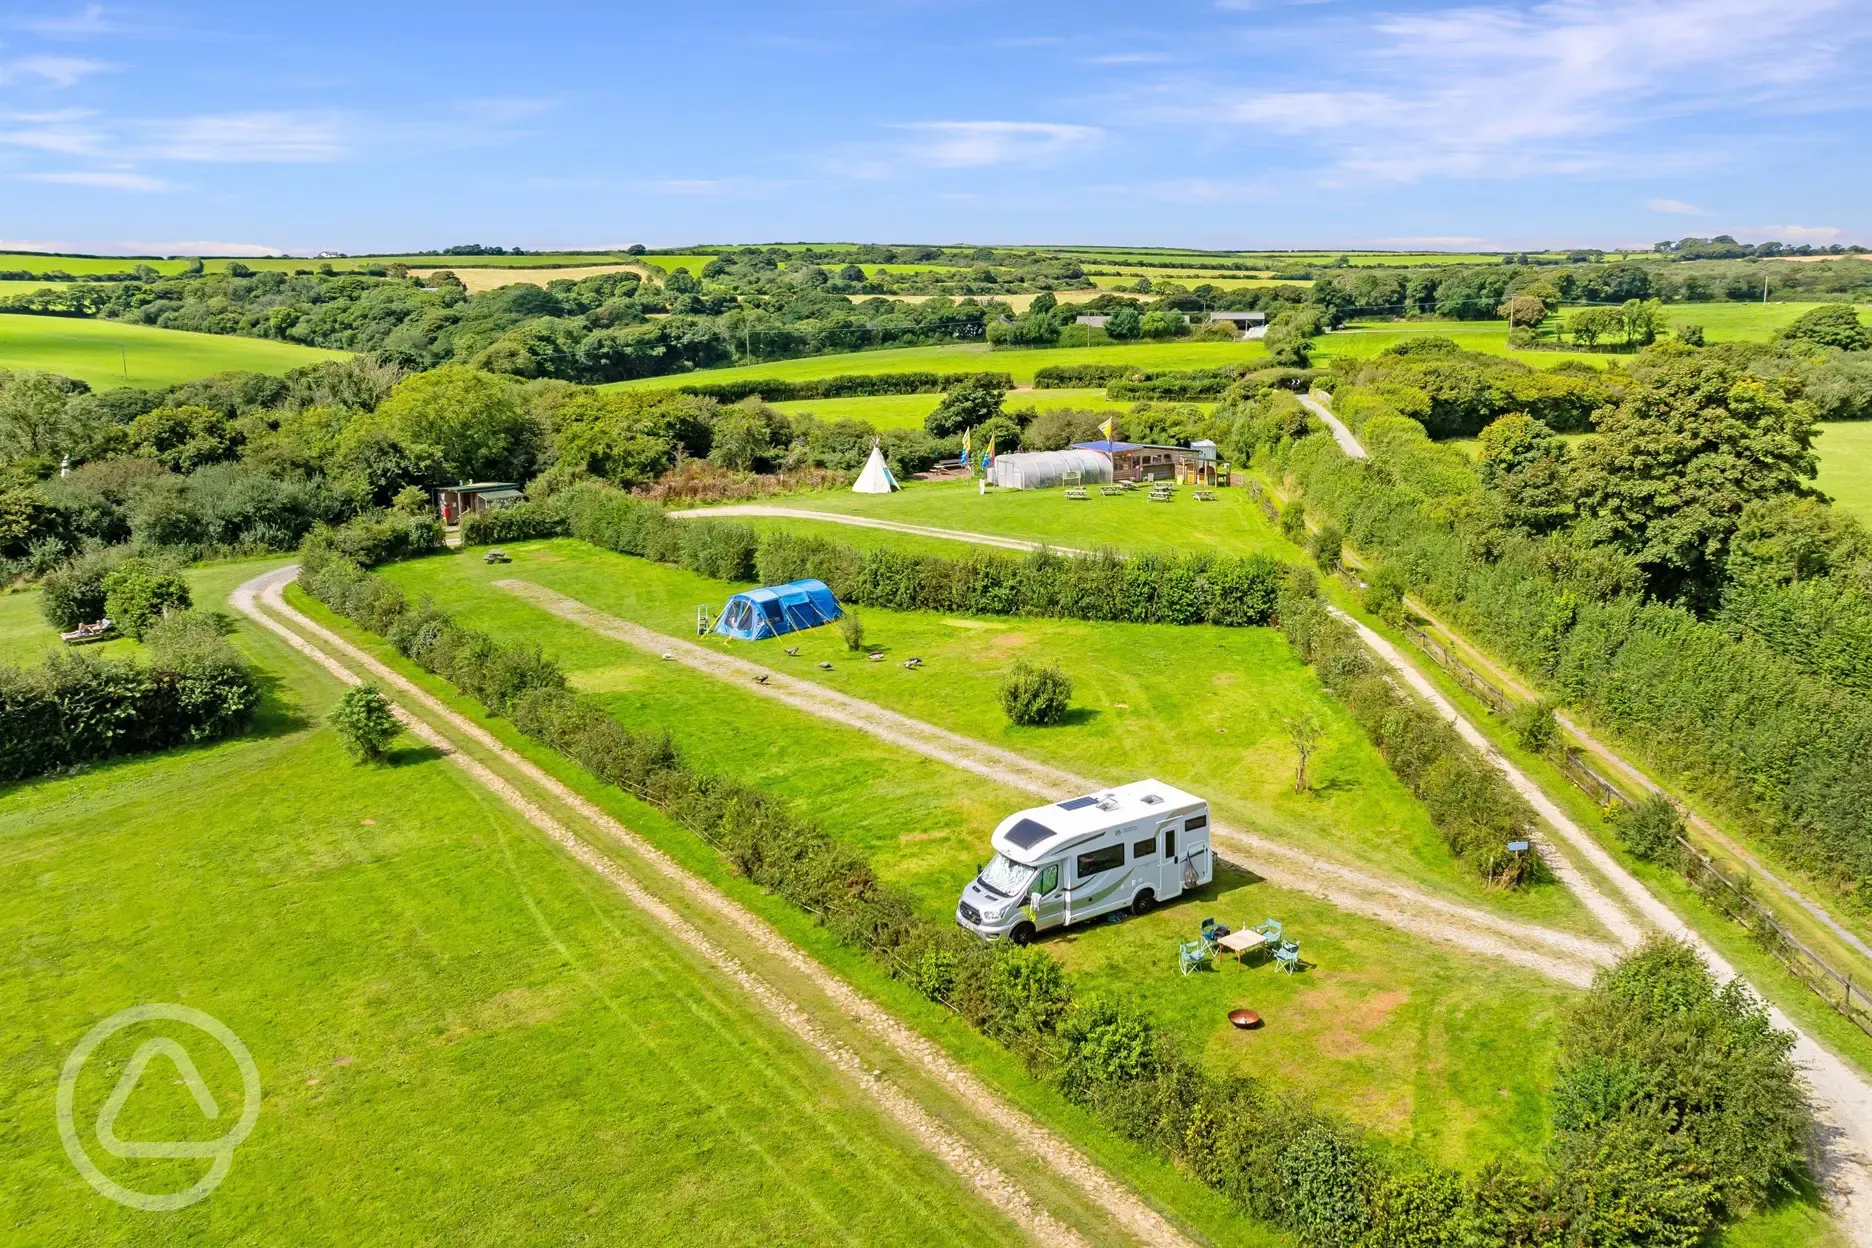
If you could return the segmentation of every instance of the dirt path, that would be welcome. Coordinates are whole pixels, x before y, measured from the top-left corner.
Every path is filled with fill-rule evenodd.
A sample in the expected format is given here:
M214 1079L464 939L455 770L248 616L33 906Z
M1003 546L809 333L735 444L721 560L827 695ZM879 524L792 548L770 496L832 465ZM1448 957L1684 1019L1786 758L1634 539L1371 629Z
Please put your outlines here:
M493 584L561 617L647 653L661 655L718 678L743 682L750 691L977 775L1051 800L1107 787L1099 782L891 711L809 681L671 637L604 612L530 581L506 578ZM1613 961L1618 950L1604 942L1493 914L1343 865L1322 861L1296 849L1218 820L1212 824L1212 842L1252 862L1251 870L1279 886L1320 896L1338 907L1471 952L1501 958L1563 982L1585 986L1595 966Z
M804 953L763 920L397 672L285 604L282 590L298 573L289 566L246 582L232 596L234 606L350 685L361 679L333 656L335 652L366 671L401 702L418 705L644 861L681 892L723 917L763 952L809 977L841 1012L963 1100L979 1116L1015 1139L1029 1156L1075 1186L1129 1235L1154 1248L1195 1248L1166 1218L1063 1139L1011 1104L926 1037L920 1035ZM1008 1175L990 1163L901 1087L865 1067L856 1053L820 1028L801 1005L752 973L739 960L486 766L464 754L452 740L400 705L396 713L410 731L439 750L561 846L734 979L792 1031L865 1089L887 1114L1039 1243L1085 1245L1085 1238L1045 1210Z
M1350 458L1364 460L1368 458L1366 450L1344 423L1323 404L1310 395L1296 395L1303 407L1322 420L1343 452Z

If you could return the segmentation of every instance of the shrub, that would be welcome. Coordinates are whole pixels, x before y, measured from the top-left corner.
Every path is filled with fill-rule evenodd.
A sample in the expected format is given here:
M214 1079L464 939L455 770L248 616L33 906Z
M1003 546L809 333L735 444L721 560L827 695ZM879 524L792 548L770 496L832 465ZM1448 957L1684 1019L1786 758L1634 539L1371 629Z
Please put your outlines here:
M443 527L435 515L377 511L362 514L336 527L321 525L314 526L300 546L302 558L316 558L328 554L338 555L366 567L444 548Z
M1773 1026L1767 1010L1738 979L1718 987L1695 949L1681 942L1655 938L1614 966L1597 972L1591 993L1571 1011L1563 1025L1553 1111L1562 1200L1584 1242L1696 1243L1719 1218L1743 1215L1794 1189L1804 1175L1814 1123L1798 1070L1791 1057L1795 1037Z
M125 556L121 548L107 548L83 554L48 573L42 580L41 610L48 622L61 631L69 631L84 623L94 622L106 615L106 593L103 580Z
M1018 659L999 684L999 698L1010 723L1022 726L1058 725L1066 715L1072 691L1071 679L1055 664L1041 665Z
M1279 515L1279 525L1282 533L1288 540L1298 544L1303 544L1306 538L1305 511L1304 503L1298 499L1292 499L1282 506Z
M1545 700L1518 706L1509 714L1509 725L1521 747L1537 754L1547 754L1559 741L1559 730L1552 702Z
M1388 564L1367 573L1366 587L1362 595L1362 604L1365 610L1394 625L1403 622L1406 583L1401 572Z
M1679 839L1684 833L1683 819L1675 803L1663 793L1652 793L1635 803L1619 808L1612 818L1614 828L1625 847L1635 856L1646 861L1670 863L1675 861L1680 851Z
M347 690L328 717L347 753L358 763L378 761L384 757L390 744L403 728L380 690L375 684L363 684Z
M837 620L838 629L848 651L860 651L864 646L864 625L856 612L848 611Z
M520 502L504 507L470 513L463 517L461 525L461 538L463 548L564 535L569 530L564 507L557 497L543 502Z
M1316 566L1323 572L1335 572L1342 564L1344 537L1337 525L1328 522L1313 533L1308 544L1308 550Z
M187 609L191 601L187 583L177 572L147 559L131 558L122 561L102 579L105 596L104 611L119 631L140 640L146 631L166 614Z

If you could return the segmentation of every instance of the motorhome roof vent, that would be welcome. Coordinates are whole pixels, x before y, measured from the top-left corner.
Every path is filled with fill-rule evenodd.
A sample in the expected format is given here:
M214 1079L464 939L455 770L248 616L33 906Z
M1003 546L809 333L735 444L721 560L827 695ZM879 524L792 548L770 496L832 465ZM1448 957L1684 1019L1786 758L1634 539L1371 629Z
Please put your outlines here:
M1158 794L1151 793L1142 796L1141 801L1147 805L1152 805L1161 804L1164 800L1162 796Z
M1023 849L1030 849L1053 836L1055 831L1031 819L1021 819L1007 834L1007 840L1017 847Z
M1074 811L1098 804L1098 798L1094 796L1082 796L1057 803L1058 808L1068 811Z
M1108 793L1100 796L1097 800L1098 809L1108 812L1117 809L1119 801L1114 794Z

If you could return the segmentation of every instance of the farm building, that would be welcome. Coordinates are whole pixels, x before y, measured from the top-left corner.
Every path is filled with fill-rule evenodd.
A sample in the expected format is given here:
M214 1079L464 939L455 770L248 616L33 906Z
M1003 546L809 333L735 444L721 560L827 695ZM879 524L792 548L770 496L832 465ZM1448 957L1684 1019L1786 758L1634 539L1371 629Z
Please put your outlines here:
M1112 461L1099 449L1086 449L1082 447L1058 451L1006 453L995 457L988 471L988 481L998 487L1017 489L1051 488L1066 484L1083 485L1108 483L1113 480Z
M1215 462L1200 449L1146 444L1096 441L1076 443L1074 447L1102 456L1109 454L1111 479L1117 481L1153 481L1172 480L1195 484L1214 484Z
M829 623L844 614L829 588L819 579L805 579L776 586L759 588L735 594L726 603L713 629L716 634L746 640L766 639Z
M1258 311L1211 311L1206 318L1211 322L1229 322L1240 328L1244 329L1259 325L1265 325L1267 321L1267 313Z
M465 482L453 487L438 487L435 493L443 522L447 525L457 524L464 515L473 512L482 512L520 502L524 497L520 484L509 482Z
M1078 325L1099 328L1106 327L1110 319L1109 315L1083 314L1076 317L1074 322Z

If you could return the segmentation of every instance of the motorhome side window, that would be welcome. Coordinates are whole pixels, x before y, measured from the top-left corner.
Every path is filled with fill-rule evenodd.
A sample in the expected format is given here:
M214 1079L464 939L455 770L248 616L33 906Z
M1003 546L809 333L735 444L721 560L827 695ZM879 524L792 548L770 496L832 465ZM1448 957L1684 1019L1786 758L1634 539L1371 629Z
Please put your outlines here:
M1043 896L1051 894L1058 886L1060 869L1059 864L1055 863L1042 868L1033 890Z
M1163 828L1164 838L1164 853L1167 858L1174 857L1176 850L1176 829L1173 823Z
M1208 822L1206 815L1197 815L1187 818L1184 824L1185 830L1192 831L1206 827Z
M1153 855L1156 850L1156 841L1153 837L1134 842L1132 854L1134 860L1143 858Z
M1096 874L1122 866L1125 860L1124 844L1120 843L1078 855L1076 862L1076 877L1080 880L1084 880Z

